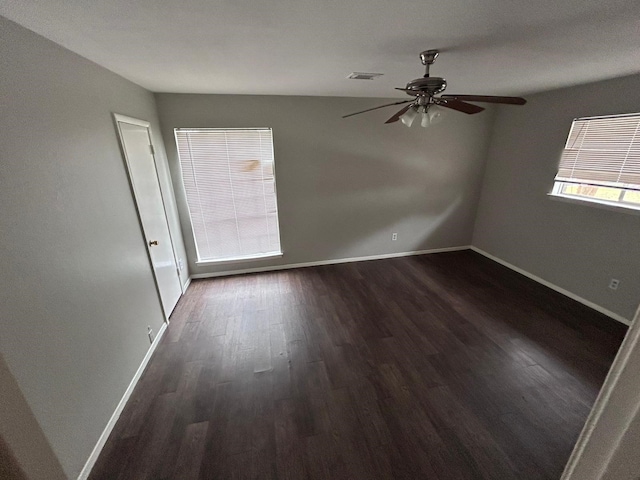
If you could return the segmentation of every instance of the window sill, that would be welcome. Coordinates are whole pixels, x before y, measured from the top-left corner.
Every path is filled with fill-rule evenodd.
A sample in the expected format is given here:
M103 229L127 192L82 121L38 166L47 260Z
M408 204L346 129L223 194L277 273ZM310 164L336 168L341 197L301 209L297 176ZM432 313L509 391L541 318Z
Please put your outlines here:
M572 196L550 193L547 196L552 200L592 207L634 215L640 215L640 206L636 207L625 204L618 204L618 203L580 198Z
M215 260L197 261L194 263L198 266L216 265L223 264L239 263L255 261L264 260L283 256L283 252L278 252L278 253L240 257L231 258L227 259Z

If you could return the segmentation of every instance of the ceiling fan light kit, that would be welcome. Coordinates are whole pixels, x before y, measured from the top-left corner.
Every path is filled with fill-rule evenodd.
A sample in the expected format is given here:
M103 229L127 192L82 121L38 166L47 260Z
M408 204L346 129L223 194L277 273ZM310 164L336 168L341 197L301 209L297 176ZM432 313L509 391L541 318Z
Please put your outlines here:
M405 126L411 127L417 116L421 115L420 123L421 127L425 128L440 122L442 118L442 113L440 108L435 103L430 105L422 106L413 106L399 118Z
M421 78L412 80L403 88L395 88L413 97L412 99L379 106L343 116L345 118L394 105L407 104L384 123L393 123L399 120L408 127L412 125L418 114L422 114L421 123L422 128L441 121L441 107L452 109L468 114L475 114L481 112L484 108L468 102L493 103L512 105L525 105L526 99L519 97L493 96L483 95L439 95L448 87L445 78L430 76L430 67L435 61L439 54L439 50L425 50L420 55L420 59L425 68L425 75Z

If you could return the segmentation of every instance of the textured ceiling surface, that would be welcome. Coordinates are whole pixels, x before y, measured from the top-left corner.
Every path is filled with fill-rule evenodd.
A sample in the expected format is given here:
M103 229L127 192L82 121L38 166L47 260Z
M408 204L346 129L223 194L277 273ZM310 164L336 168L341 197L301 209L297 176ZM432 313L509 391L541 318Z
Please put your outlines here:
M449 84L447 93L523 94L640 72L640 2L636 0L541 0L537 1L495 0L472 1L466 0L271 0L185 0L179 1L135 0L0 0L0 14L155 92L386 97L404 95L392 89L424 74L418 55L423 49L438 48L442 52L432 70L432 75L445 77ZM376 80L349 80L345 77L353 71L384 73Z

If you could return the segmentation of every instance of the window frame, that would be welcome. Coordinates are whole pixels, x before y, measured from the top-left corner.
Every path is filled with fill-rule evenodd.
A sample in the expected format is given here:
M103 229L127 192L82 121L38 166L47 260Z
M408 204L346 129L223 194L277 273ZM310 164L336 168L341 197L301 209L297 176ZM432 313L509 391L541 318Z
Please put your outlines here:
M196 254L195 265L200 266L240 263L250 262L282 257L284 254L280 229L280 212L278 200L276 167L275 152L275 143L273 140L273 129L270 127L237 127L231 128L209 127L177 127L173 129L179 168L180 174L180 181L183 189L191 233ZM256 254L218 259L202 259L198 247L191 213L184 183L183 169L179 154L178 132L191 131L201 132L204 131L213 131L226 132L236 130L267 130L271 132L271 144L273 163L273 171L274 193L276 208L277 231L279 251L262 254Z
M556 193L553 191L547 194L548 198L552 200L571 204L584 206L629 214L636 215L640 215L640 204L638 207L632 206L628 206L634 204L611 202L604 200L566 194ZM557 183L563 183L561 182L554 182L554 190Z
M592 185L582 182L574 182L563 180L557 180L558 172L560 169L560 163L556 169L551 191L546 194L551 200L557 200L569 203L582 205L631 214L640 215L640 204L631 202L619 201L614 201L583 195L562 192L564 188L569 185L604 187L616 188L622 191L620 192L639 191L633 188L626 188L615 184L605 185L606 182L602 182ZM576 121L583 120L591 120L611 118L632 117L637 117L640 121L640 113L630 113L626 114L607 115L573 118L563 149L564 153L568 141L571 136Z

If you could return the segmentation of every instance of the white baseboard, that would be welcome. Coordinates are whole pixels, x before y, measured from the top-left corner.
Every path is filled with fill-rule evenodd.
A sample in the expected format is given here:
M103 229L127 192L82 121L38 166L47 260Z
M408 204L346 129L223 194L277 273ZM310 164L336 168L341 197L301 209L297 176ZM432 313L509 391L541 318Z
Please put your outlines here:
M148 350L140 365L102 433L78 477L78 480L86 480L89 475L117 421L147 365L151 357L161 340L167 328L167 323L163 322L152 344Z
M182 287L182 293L185 294L192 280L192 277L189 277Z
M630 325L631 321L609 310L579 296L569 291L547 281L516 266L505 261L489 253L474 246L469 247L474 251L508 268L529 278L568 297L582 304L626 325Z
M466 250L472 248L467 245L465 246L449 247L425 250L385 254L369 256L324 260L312 262L252 268L199 274L195 274L191 275L190 279L197 279L253 273L290 269L327 265L375 260L420 255L424 254L439 253Z

